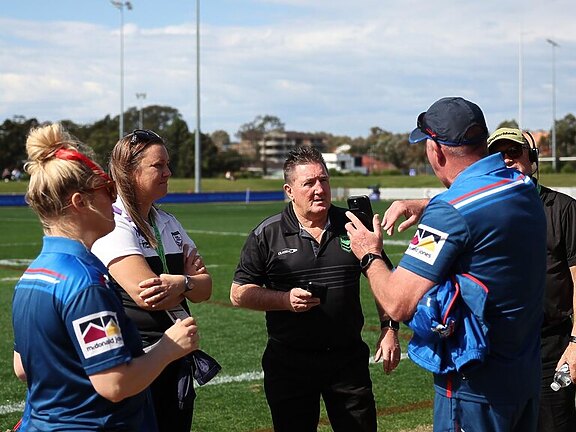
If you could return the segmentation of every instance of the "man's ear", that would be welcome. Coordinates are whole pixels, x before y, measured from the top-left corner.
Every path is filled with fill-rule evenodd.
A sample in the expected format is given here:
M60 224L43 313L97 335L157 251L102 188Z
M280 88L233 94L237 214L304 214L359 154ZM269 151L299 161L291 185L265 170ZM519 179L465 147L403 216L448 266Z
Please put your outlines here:
M440 166L445 166L446 162L446 155L445 155L443 146L438 143L435 142L433 148L433 153L437 163Z
M291 202L293 200L292 189L290 185L288 184L284 184L283 187L285 193L288 197Z

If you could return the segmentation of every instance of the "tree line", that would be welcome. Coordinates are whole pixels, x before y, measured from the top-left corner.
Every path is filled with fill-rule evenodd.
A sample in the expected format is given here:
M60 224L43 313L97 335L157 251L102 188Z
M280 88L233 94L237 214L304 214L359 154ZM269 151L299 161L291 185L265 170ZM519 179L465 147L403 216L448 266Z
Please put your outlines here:
M178 110L170 107L154 105L143 108L143 128L154 130L165 139L170 157L170 165L174 176L185 178L193 177L195 162L194 146L195 140L195 132L190 130ZM82 142L90 146L94 153L93 158L103 166L107 166L111 151L118 140L119 116L113 118L108 115L102 119L88 125L78 124L68 120L59 121L68 131ZM0 168L12 168L16 166L21 168L26 158L25 141L30 129L41 124L36 118L26 119L20 115L4 121L0 128ZM201 172L204 177L214 177L226 171L237 171L246 163L238 153L233 151L219 151L210 135L201 133L200 140L202 150L201 159ZM131 108L124 113L124 123L128 132L139 127L139 112L137 108Z
M259 142L270 132L284 131L285 125L277 116L262 115L249 122L242 124L236 133L237 138L253 147L253 152L240 154L235 148L228 133L222 130L200 134L202 177L218 177L228 171L239 172L249 166L258 166L266 173L266 160L260 154ZM410 168L426 166L424 146L407 146L408 133L392 133L380 127L372 127L367 137L352 137L321 132L309 134L323 139L323 152L331 152L344 143L350 145L352 154L370 156L377 160L390 163L404 173ZM191 131L177 109L167 106L151 105L142 109L143 127L158 132L166 141L171 160L171 168L175 177L186 178L193 177L195 162L195 131ZM113 117L109 115L87 126L67 120L60 121L70 133L93 149L95 158L102 166L107 166L109 155L118 138L119 116ZM36 118L27 119L21 115L4 121L0 127L0 168L21 168L26 158L25 141L30 129L41 124ZM576 156L576 117L568 113L564 118L556 121L557 156ZM134 106L125 112L124 121L127 131L138 128L140 111ZM538 143L542 154L550 154L550 134ZM505 120L499 126L517 127L515 120ZM564 163L567 168L574 168L570 163Z

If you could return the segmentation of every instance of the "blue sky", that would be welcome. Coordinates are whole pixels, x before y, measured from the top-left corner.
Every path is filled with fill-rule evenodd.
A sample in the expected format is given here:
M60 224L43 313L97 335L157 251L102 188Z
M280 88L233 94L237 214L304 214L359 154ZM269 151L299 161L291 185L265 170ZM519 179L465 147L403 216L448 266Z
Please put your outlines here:
M556 50L556 119L576 111L576 26L572 23L576 13L575 0L432 0L201 0L201 120L204 133L222 129L233 135L241 125L263 114L277 115L290 131L319 132L366 137L375 126L394 132L408 132L414 127L416 116L440 97L460 95L481 105L491 131L503 120L519 118L519 46L523 54L522 126L531 129L550 129L552 118L552 46L545 41L548 37L561 45ZM0 122L17 114L47 122L67 119L88 124L107 115L117 116L120 108L120 12L107 0L4 0L0 14ZM132 0L133 10L124 10L124 108L151 104L168 105L178 109L192 130L195 126L196 107L195 40L196 4L194 0ZM146 93L145 100L138 100L135 93Z

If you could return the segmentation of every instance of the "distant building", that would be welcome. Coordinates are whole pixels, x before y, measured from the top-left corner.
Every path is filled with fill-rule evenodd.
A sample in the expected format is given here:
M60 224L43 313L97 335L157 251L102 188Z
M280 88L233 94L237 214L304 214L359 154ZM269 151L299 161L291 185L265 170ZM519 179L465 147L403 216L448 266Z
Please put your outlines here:
M550 139L550 132L543 130L537 130L535 131L530 131L530 132L534 139L537 147L539 151L540 156L551 156ZM532 143L529 144L532 145Z
M344 173L350 173L354 172L359 173L365 175L368 173L368 169L362 165L363 156L353 156L349 154L345 153L323 153L323 157L329 170L332 169Z
M361 165L367 169L368 174L372 174L371 173L397 169L395 165L389 162L382 161L371 156L363 155Z
M325 145L324 138L313 134L290 131L278 131L267 133L259 143L260 149L260 156L261 160L265 159L269 167L282 166L287 156L289 151L295 147L304 145L314 147L322 151Z
M281 170L289 151L295 147L305 145L314 147L322 151L326 145L324 137L319 135L292 131L273 131L265 134L263 138L255 142L244 135L237 147L238 152L243 155L253 159L257 158L256 149L258 148L260 161L263 171L276 171Z

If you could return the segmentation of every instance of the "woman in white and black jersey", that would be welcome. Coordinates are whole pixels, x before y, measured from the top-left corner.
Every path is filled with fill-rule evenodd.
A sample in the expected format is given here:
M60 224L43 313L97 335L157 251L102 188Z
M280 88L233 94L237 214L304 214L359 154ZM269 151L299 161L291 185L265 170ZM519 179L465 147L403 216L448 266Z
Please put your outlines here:
M156 207L154 203L167 194L170 175L169 156L163 139L152 130L135 130L118 141L112 152L110 162L110 175L117 184L119 197L114 204L116 226L115 230L95 243L93 251L108 268L121 293L124 306L128 314L136 323L142 337L145 349L155 344L165 329L178 319L190 315L187 300L194 303L209 300L212 290L212 280L194 243L174 216ZM152 383L151 387L159 429L164 430L188 432L191 428L194 399L193 388L185 401L178 397L178 384L182 367L181 360L173 363Z

